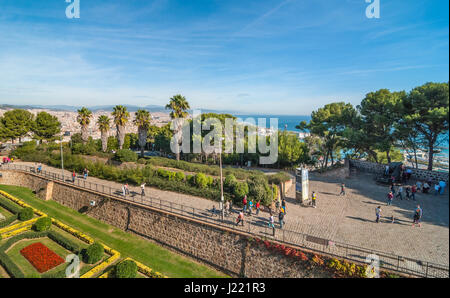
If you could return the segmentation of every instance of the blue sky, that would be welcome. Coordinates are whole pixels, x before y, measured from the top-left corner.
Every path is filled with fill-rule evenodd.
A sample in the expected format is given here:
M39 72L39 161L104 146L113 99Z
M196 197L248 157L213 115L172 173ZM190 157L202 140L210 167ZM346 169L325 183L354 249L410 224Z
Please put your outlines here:
M368 4L363 0L150 0L135 1L80 0L80 19L67 19L65 13L68 4L63 0L0 0L0 103L19 104L56 104L79 105L127 104L143 106L151 104L165 105L173 94L181 93L186 96L192 107L227 110L237 110L247 113L305 115L329 102L342 101L358 104L366 93L382 88L394 90L407 90L430 81L445 82L449 80L449 0L380 0L381 14L379 19L369 19L364 15Z

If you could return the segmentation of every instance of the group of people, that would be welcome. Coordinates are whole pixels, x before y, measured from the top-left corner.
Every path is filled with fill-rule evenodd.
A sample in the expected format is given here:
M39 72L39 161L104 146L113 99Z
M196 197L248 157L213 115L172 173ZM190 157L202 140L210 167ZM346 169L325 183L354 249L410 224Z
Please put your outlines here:
M14 158L4 157L3 156L2 163L3 164L13 163L14 162Z
M278 212L278 217L280 229L282 229L285 224L286 208L286 202L284 198L276 201L275 212L270 207L269 211L268 226L273 229L275 229L275 220L274 213ZM258 215L260 211L260 201L257 201L255 205L252 199L248 200L246 195L245 195L242 202L243 206L243 209L239 211L239 213L236 219L236 226L240 224L244 227L245 215L246 212L248 216L251 216L253 207L256 209L256 215ZM224 209L227 210L228 208ZM229 202L226 203L229 204Z
M412 226L419 225L417 226L421 227L421 220L423 212L422 207L421 209L420 205L417 205L414 211L413 219L413 223ZM375 209L376 221L375 219L376 223L379 223L380 221L382 211L381 206L377 206ZM395 219L393 215L391 217L391 222L394 223L395 221Z

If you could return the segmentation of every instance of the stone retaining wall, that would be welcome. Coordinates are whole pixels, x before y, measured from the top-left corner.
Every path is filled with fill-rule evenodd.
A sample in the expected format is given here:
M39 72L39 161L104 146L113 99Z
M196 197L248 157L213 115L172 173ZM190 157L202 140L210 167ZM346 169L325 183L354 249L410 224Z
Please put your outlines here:
M84 212L90 216L117 227L155 241L181 253L199 260L233 276L250 277L298 277L331 277L331 273L323 267L305 267L305 263L283 255L283 254L270 251L263 246L257 245L250 241L248 236L240 232L206 223L188 217L177 215L150 207L101 194L94 191L85 190L69 184L60 182L51 182L52 186L47 188L49 181L43 177L28 173L3 170L0 184L6 184L26 187L35 191L40 198L45 199L51 195L51 199L67 207ZM90 206L90 201L96 201L96 207Z
M435 183L441 180L445 181L448 185L449 179L449 173L435 171L431 171L422 169L417 169L409 167L405 167L412 170L412 178L416 180L421 180L426 181L430 178L434 184ZM386 164L378 164L378 163L361 160L350 160L350 166L362 171L378 174L383 174L386 166Z

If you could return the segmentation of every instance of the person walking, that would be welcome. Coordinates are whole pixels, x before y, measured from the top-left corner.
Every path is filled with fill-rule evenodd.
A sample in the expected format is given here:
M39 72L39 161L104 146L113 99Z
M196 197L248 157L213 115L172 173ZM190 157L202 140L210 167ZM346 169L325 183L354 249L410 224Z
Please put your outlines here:
M283 198L281 203L282 209L283 209L285 214L286 214L286 202L284 198Z
M214 204L211 210L212 216L212 217L216 217L215 216L217 212L216 207L215 209L215 205Z
M284 221L284 215L285 215L283 211L284 211L283 209L283 207L279 213L279 219L280 229L284 228L283 227Z
M141 197L144 197L145 195L145 187L146 183L142 183L140 186L141 190Z
M75 169L72 173L72 182L75 183L76 175Z
M248 215L251 216L252 214L253 201L251 199L248 203L249 206L248 211Z
M316 208L316 201L317 197L315 191L313 191L312 194L312 204L313 208Z
M406 189L406 199L409 200L410 198L410 192L411 190L409 186L407 186Z
M126 197L126 189L124 184L122 187L122 192L124 197Z
M396 196L394 197L399 198L401 199L399 200L403 200L403 186L400 186L398 190L398 192Z
M392 193L395 197L395 186L392 184L389 189L390 189L390 193L391 191Z
M230 213L229 210L230 206L230 202L228 199L225 204L225 209L224 207L225 213L224 211L225 216L226 216L228 217Z
M430 184L429 186L428 182L424 182L423 187L423 191L421 191L425 194L428 194L430 189Z
M417 205L417 206L414 212L413 222L412 226L414 227L417 223L419 227L421 227L421 223L420 222L423 212L420 206L421 205Z
M417 190L418 192L422 191L423 193L422 185L423 187L423 185L421 181L417 181L416 184Z
M260 201L257 201L256 206L256 215L258 215L260 210Z
M131 194L130 193L128 183L125 183L125 190L127 195Z
M384 173L386 176L389 175L389 165L386 165L385 168L385 172Z
M42 164L39 164L37 168L38 173L40 174L42 171Z
M246 212L247 206L247 195L245 195L243 199L243 212Z
M84 168L83 172L83 176L86 181L88 175L87 170L87 168Z
M376 217L376 223L379 223L380 221L381 214L382 210L381 211L381 206L379 206L375 209Z
M275 228L274 223L274 218L272 214L270 214L269 220L269 224L268 222L269 227L273 228L273 229Z
M411 192L411 197L413 200L417 200L415 198L415 195L417 191L416 185L412 185Z
M237 221L236 226L239 225L240 222L243 227L244 225L244 213L241 211L240 210L238 217L237 216Z
M387 206L389 206L393 203L392 202L394 196L392 192L389 192L388 196L387 194L387 200L388 198L387 202Z
M440 190L440 187L438 183L435 183L434 188L435 192L434 195L437 196Z
M345 196L346 194L345 189L345 185L343 182L341 185L341 190L339 196Z

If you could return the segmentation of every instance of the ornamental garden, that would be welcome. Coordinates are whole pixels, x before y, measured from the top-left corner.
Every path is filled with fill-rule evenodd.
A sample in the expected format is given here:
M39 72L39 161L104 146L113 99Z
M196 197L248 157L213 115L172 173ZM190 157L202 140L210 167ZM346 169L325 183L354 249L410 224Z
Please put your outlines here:
M114 249L55 218L52 218L42 211L32 207L20 199L0 189L0 277L22 278L26 277L61 278L69 277L92 278L165 278L166 276L139 262L130 257L122 256L120 251Z

